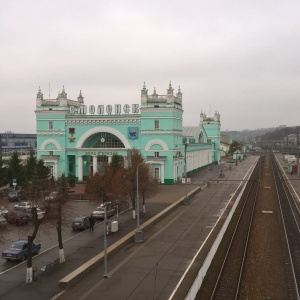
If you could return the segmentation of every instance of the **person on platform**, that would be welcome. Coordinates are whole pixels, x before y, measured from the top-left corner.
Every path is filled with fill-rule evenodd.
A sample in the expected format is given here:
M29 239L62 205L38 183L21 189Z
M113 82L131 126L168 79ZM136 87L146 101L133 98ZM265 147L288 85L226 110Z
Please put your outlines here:
M89 219L90 225L90 231L94 231L94 228L95 220L92 214Z

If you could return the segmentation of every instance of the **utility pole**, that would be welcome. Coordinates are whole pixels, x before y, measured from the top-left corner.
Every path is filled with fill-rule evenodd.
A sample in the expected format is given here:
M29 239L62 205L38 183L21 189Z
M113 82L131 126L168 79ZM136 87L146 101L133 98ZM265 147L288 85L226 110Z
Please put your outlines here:
M2 158L2 146L1 133L0 136L0 158Z
M299 133L297 133L297 145L296 143L297 151L297 165L296 163L297 167L297 176L299 174L299 170L298 172L299 166Z
M106 278L108 278L107 267L107 235L108 231L107 216L107 204L106 202L102 205L104 205L104 273L103 277Z

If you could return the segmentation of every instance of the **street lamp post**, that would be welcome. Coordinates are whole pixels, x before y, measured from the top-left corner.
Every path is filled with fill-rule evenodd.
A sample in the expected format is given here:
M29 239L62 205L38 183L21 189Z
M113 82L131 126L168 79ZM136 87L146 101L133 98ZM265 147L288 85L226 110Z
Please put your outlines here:
M107 204L105 201L104 206L104 273L103 277L106 278L108 278L107 267Z
M235 154L236 158L235 156L235 166L239 165L238 164L237 160L238 148L238 147L236 147L238 146L234 147L233 146L232 151L234 150L236 150L232 153Z
M152 161L145 161L139 164L138 164L137 168L136 177L137 185L136 198L137 222L137 227L135 233L135 242L141 243L142 241L143 243L143 233L141 229L140 228L140 220L139 203L139 192L138 181L139 183L138 170L139 166L143 164L150 164L154 162Z

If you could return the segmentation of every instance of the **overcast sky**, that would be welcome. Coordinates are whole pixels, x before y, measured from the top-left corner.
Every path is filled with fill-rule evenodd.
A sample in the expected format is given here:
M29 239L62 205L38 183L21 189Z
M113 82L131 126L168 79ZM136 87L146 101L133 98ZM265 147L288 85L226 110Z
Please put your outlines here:
M181 1L158 0L56 1L11 0L1 1L0 20L0 85L1 89L0 132L11 131L18 133L35 133L35 104L36 94L40 85L45 98L56 98L63 85L70 99L76 99L81 89L86 105L113 104L139 104L141 91L144 81L150 95L155 87L158 94L165 95L170 81L175 91L180 87L183 94L184 126L198 126L201 111L212 116L216 110L221 114L221 130L237 130L276 127L280 125L294 126L299 125L300 101L300 0L209 0Z

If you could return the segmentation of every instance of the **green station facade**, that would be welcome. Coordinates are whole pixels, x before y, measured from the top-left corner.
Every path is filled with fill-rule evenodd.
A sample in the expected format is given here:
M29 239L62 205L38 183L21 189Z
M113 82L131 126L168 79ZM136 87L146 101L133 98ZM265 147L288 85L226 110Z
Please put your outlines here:
M200 113L199 124L195 126L183 127L183 112L182 93L180 89L175 94L170 81L166 95L158 95L155 90L150 96L144 83L139 103L133 104L86 105L81 90L76 101L68 99L64 87L56 99L44 99L41 89L37 92L36 105L37 154L38 159L42 158L46 165L50 167L53 176L57 179L63 174L72 175L80 182L85 181L90 174L100 171L104 162L110 163L115 153L124 164L128 166L128 154L131 148L138 149L146 161L150 161L153 174L161 184L174 184L181 181L185 176L185 166L188 175L211 164L220 162L220 114L216 111L212 117L207 117L205 113Z

